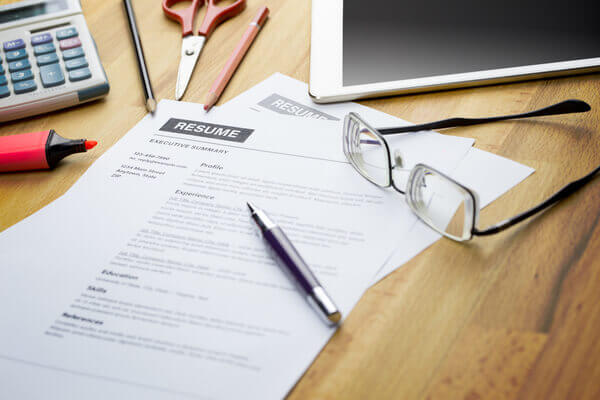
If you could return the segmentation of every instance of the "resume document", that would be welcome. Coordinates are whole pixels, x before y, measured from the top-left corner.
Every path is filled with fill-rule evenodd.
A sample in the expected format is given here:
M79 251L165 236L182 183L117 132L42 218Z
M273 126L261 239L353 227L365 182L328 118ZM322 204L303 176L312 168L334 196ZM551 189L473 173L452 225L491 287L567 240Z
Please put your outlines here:
M352 102L323 106L310 103L304 84L276 74L226 105L205 114L200 105L162 100L155 116L147 116L98 160L64 196L0 235L0 301L0 398L99 398L130 398L271 399L285 396L336 330L326 326L268 254L248 215L247 200L263 208L285 231L346 317L367 287L435 241L439 236L416 219L397 192L378 188L361 177L346 160L341 147L343 115L356 111L376 126L402 125L403 121ZM473 140L425 132L390 137L393 152L400 151L407 167L423 161L476 188L486 204L532 172L527 167L472 149ZM497 177L493 182L474 172L478 168Z
M389 220L414 223L414 216L394 192L384 191L367 182L347 162L341 150L341 132L334 121L270 119L252 111L233 112L217 108L205 115L200 105L162 101L155 116L147 116L120 141L104 154L64 196L0 235L0 297L4 305L0 311L0 358L9 362L39 373L38 383L51 370L57 382L51 389L41 384L25 387L10 383L0 388L1 397L37 397L84 380L85 398L107 397L106 389L151 392L151 398L283 398L333 334L270 257L249 218L246 200L264 208L283 228L346 316L395 246L402 224L388 224Z

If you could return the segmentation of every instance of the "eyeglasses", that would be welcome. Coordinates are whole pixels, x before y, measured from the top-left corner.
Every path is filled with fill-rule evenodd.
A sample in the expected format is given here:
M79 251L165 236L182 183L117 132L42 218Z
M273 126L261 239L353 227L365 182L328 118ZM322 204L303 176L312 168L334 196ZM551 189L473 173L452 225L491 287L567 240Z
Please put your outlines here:
M527 113L486 118L454 118L418 125L380 129L373 128L356 113L350 113L345 117L343 131L343 149L347 158L355 169L367 180L382 188L392 187L406 196L406 200L410 208L422 221L441 234L456 241L468 241L475 235L480 236L493 234L504 230L526 219L547 208L573 193L593 179L600 170L600 165L581 179L571 182L539 205L490 227L481 230L477 228L480 206L477 193L437 170L424 164L417 164L410 170L403 168L401 153L395 150L393 162L388 143L384 136L394 134L481 124L503 120L583 112L589 111L591 107L585 102L578 100L568 100L548 107Z

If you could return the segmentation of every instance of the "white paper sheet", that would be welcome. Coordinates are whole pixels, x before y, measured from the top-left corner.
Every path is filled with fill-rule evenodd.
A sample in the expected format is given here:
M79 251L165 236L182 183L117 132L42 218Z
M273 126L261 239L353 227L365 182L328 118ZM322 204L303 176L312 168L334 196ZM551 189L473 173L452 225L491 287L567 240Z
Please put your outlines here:
M409 168L418 163L423 163L442 171L479 193L482 208L516 185L532 173L533 169L505 158L471 147L473 140L432 132L417 132L408 135L388 136L393 152L397 149L401 152L405 167ZM348 112L356 112L376 127L408 125L408 122L373 109L351 102L328 104L317 104L312 102L308 94L308 87L305 83L277 73L222 106L233 110L244 108L272 117L276 115L290 119L310 118L326 121L336 121L339 125ZM398 246L373 278L374 284L411 259L439 239L441 236L420 222L415 221L410 227L402 226L403 222L390 220L388 224L398 223L396 234Z
M304 119L314 119L326 122L331 121L337 125L337 129L341 132L344 116L350 112L357 113L372 125L378 128L392 126L402 126L412 124L401 119L354 102L348 102L328 104L317 104L312 102L308 93L308 84L279 73L275 73L268 78L221 106L221 108L235 112L246 109L272 120L279 118L289 121L296 121ZM401 153L406 169L420 162L423 162L446 173L453 171L466 154L474 143L474 139L445 135L430 131L424 131L405 134L388 136L387 139L391 147L392 155L397 149Z
M325 325L270 258L250 221L244 201L253 201L281 224L345 316L367 288L371 278L396 245L385 223L391 217L412 224L416 219L393 192L380 190L357 174L344 158L335 122L302 120L293 123L239 110L216 109L205 115L200 105L162 100L154 117L148 116L97 161L64 196L0 235L2 266L0 270L0 357L15 368L40 370L40 382L48 382L50 375L62 380L54 395L47 386L19 387L0 384L0 398L49 397L65 392L64 386L72 386L77 393L85 383L95 379L93 387L101 387L85 398L101 398L116 385L127 385L126 393L154 391L153 397L244 398L281 398L287 393L335 331ZM249 135L244 143L234 139Z

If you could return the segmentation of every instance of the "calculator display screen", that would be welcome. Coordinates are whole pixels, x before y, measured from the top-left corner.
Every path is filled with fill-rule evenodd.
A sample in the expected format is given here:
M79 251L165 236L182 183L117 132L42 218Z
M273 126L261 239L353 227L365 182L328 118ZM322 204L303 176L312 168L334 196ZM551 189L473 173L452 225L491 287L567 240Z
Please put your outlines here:
M28 5L23 7L0 12L0 24L18 20L62 11L67 9L68 5L65 0L47 0L39 3Z

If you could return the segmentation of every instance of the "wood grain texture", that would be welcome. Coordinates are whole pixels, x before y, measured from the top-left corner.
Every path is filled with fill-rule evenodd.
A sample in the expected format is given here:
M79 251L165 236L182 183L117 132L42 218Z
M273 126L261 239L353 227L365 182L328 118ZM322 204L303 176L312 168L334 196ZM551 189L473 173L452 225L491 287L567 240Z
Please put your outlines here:
M369 290L333 338L289 395L293 399L392 399L485 398L512 399L565 398L589 399L600 398L600 230L600 183L598 179L583 190L539 216L508 231L464 245L441 240ZM536 173L486 208L482 214L482 225L497 222L535 204L600 163L600 75L594 74L557 79L366 101L362 103L416 123L453 116L474 116L522 112L569 98L581 98L593 106L591 113L450 130L445 133L477 139L475 146L536 168ZM28 216L63 194L102 153L120 138L145 115L142 90L122 4L119 0L84 0L82 5L112 87L107 99L75 108L1 125L0 136L52 128L67 137L86 137L100 142L94 151L66 159L53 172L30 172L0 175L0 232ZM207 43L184 99L200 103L252 17L266 2L272 15L217 104L222 104L277 71L307 82L309 73L310 7L309 0L248 1L248 9L239 17L220 26ZM151 77L157 98L173 98L179 55L179 26L164 17L158 1L135 0L134 5Z

